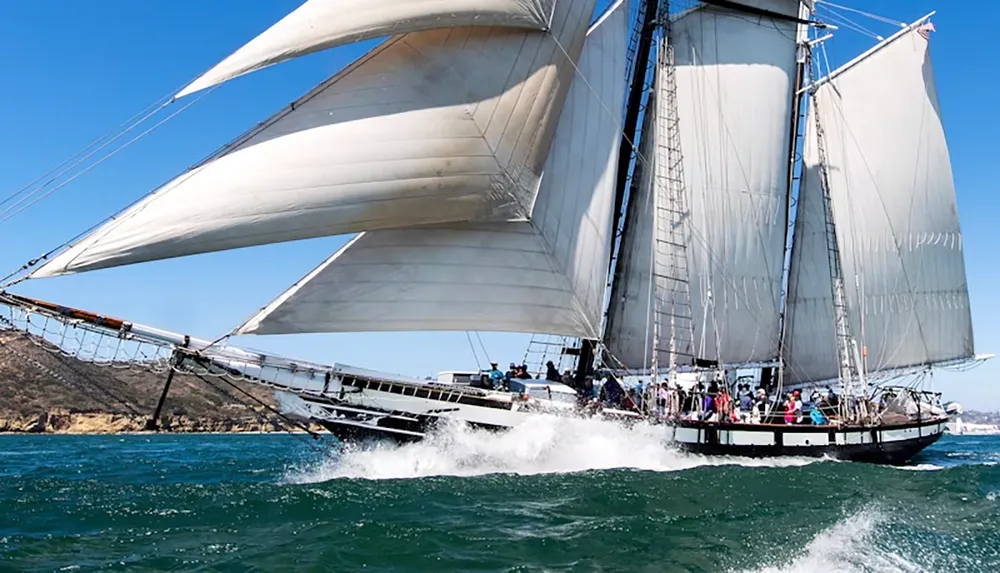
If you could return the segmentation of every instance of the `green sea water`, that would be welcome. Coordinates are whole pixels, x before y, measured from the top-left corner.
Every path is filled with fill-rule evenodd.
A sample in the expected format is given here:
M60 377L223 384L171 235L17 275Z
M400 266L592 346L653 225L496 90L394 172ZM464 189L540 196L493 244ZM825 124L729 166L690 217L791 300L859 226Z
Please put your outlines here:
M708 458L679 453L665 446L655 427L628 431L600 422L541 419L503 436L452 428L424 443L401 446L378 444L343 450L332 440L317 442L289 435L0 436L0 571L727 571L1000 572L1000 437L945 437L906 469L825 460Z

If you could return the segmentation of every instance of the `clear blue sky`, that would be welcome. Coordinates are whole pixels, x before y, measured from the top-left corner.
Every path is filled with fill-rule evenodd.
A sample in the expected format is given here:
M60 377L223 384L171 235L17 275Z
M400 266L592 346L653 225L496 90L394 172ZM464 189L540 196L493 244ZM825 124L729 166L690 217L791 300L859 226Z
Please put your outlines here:
M0 96L0 197L6 196L161 97L176 90L300 4L302 0L141 0L8 0L0 3L0 69L5 80ZM225 85L148 137L14 219L0 225L0 270L3 274L69 238L135 200L341 68L367 48L370 44L337 49L264 70ZM1000 89L993 70L1000 59L1000 47L994 41L1000 3L917 0L841 1L894 19L912 21L937 7L932 51L957 183L978 352L1000 351L1000 307L993 293L1000 278L996 248L1000 200L995 195L996 133L1000 133L1000 116L994 113ZM227 252L25 283L15 291L202 337L214 337L230 330L341 246L346 238L333 238ZM378 333L243 338L241 344L324 363L336 361L416 375L477 366L464 333ZM938 373L936 387L970 407L1000 409L999 365L995 362L968 373ZM503 363L522 360L528 337L521 335L482 333L490 357ZM843 28L829 46L832 60L844 62L876 41ZM894 28L858 17L856 21L887 37Z

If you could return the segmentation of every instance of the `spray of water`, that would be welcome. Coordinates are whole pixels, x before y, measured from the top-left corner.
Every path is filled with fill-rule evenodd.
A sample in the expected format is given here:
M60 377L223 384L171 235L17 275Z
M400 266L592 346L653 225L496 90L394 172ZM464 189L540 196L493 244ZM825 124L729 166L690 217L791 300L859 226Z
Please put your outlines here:
M797 558L786 564L775 566L767 566L752 571L756 573L810 573L824 571L834 571L846 573L923 573L929 570L880 543L879 534L889 520L886 514L877 509L866 509L846 517L816 535L804 548Z
M317 464L290 472L285 478L292 483L313 483L342 478L378 479L402 479L435 476L472 476L499 473L526 475L626 468L662 472L675 471L710 465L735 465L777 467L806 465L817 460L802 458L755 459L699 456L678 451L670 444L665 427L641 424L626 428L613 422L548 416L536 416L511 431L499 434L470 428L457 424L445 426L420 443L401 445L383 442L347 447Z

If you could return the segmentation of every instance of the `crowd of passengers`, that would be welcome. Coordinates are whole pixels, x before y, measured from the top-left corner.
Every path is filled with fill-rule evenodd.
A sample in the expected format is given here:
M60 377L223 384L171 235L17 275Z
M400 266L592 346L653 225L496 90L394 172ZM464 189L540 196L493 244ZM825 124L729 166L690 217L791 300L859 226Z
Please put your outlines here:
M804 401L799 390L788 393L783 401L779 402L769 397L767 391L761 386L752 391L750 383L738 383L731 387L718 381L711 382L707 388L702 382L687 391L676 384L672 389L666 381L646 388L641 384L624 392L614 378L609 378L601 387L593 402L603 406L650 413L666 419L729 423L746 423L751 424L783 422L787 424L801 424L824 425L837 423L839 402L839 397L829 389L813 392L808 401Z
M614 376L609 376L597 387L589 379L583 388L576 388L590 406L619 408L640 413L651 413L664 419L753 424L783 422L787 424L807 424L818 425L837 424L839 397L830 389L812 391L809 401L804 401L799 390L788 393L780 403L769 396L764 387L757 387L753 392L749 383L737 383L730 387L719 381L713 381L707 387L702 383L686 391L676 383L672 389L666 381L647 387L641 384L625 391ZM511 363L506 372L500 370L495 362L482 379L482 388L510 392L512 381L541 379L532 377L526 365ZM545 380L575 387L570 370L560 373L550 360L546 365Z
M501 371L496 362L491 362L489 371L483 376L480 386L488 390L510 391L512 380L534 380L525 364L518 365L512 362L506 372ZM544 380L556 383L565 383L573 387L571 379L573 374L568 370L561 374L551 360L546 363L546 372ZM541 379L540 375L537 379Z

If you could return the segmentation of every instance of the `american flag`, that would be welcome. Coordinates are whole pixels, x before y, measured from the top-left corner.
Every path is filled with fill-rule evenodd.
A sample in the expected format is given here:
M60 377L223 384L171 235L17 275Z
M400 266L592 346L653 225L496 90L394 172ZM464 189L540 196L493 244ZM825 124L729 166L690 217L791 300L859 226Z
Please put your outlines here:
M930 33L936 31L934 24L930 22L928 22L918 28L917 27L917 32L920 36L929 41Z

